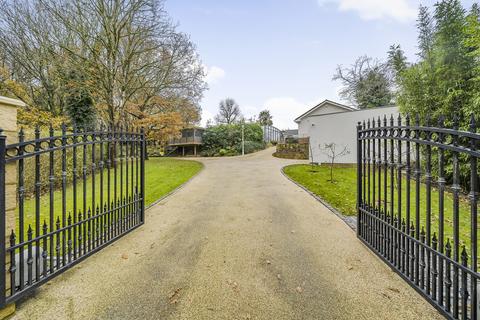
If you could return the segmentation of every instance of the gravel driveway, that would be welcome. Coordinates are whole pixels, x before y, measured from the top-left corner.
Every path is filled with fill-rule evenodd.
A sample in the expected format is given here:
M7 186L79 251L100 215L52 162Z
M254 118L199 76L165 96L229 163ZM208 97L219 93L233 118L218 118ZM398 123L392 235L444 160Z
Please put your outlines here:
M184 187L147 211L146 224L40 288L34 295L17 305L15 319L309 319L442 319L440 315L398 276L357 240L354 232L342 221L307 193L286 179L281 173L280 168L295 161L272 158L270 149L252 155L231 158L201 159L206 168Z

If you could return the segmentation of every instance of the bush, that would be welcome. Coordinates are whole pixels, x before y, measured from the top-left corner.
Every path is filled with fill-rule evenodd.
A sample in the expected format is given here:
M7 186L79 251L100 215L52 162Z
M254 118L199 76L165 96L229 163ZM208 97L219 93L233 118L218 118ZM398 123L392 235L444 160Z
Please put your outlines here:
M266 144L262 141L263 142L251 141L245 141L244 149L245 153L246 154L265 149ZM241 153L242 147L241 142L238 147L238 153Z
M241 154L242 146L242 125L238 123L236 124L223 124L214 126L207 128L203 136L203 143L204 145L202 155L207 156L229 156ZM263 141L263 132L261 126L255 123L246 123L244 128L245 148L245 153L250 153L259 150L264 149L265 145Z

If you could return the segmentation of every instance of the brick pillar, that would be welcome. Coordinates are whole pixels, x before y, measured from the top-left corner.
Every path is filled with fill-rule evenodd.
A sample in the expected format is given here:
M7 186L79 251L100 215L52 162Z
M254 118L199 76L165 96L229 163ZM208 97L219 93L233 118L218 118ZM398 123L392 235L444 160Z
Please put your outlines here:
M10 163L5 166L5 227L6 242L9 243L9 238L10 230L15 229L17 198L17 172L15 163ZM19 100L4 97L0 95L0 127L3 131L2 135L6 135L6 145L17 142L17 108L25 106L23 102ZM0 319L3 319L11 315L15 310L15 304L11 304L0 310ZM5 288L8 294L10 288L10 283L9 274L8 272L10 259L7 255L6 260L6 279ZM1 162L5 159L0 159Z

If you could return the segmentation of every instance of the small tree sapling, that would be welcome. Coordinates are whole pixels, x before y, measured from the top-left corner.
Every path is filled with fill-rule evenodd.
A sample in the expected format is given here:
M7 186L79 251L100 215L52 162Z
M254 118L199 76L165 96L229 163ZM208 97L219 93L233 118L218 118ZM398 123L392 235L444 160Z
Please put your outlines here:
M333 169L335 162L336 159L340 157L344 156L350 153L346 146L339 152L337 152L336 144L333 142L329 143L325 143L323 149L320 145L320 149L324 151L322 152L329 158L330 168L330 178L329 182L334 183L335 181L333 175Z

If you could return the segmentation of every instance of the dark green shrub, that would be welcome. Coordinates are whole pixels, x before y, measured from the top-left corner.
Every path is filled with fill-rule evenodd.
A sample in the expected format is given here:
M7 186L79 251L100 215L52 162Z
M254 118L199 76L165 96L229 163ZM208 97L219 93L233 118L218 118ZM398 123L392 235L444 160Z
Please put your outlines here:
M242 130L242 124L239 123L235 124L223 124L210 127L205 130L203 137L203 148L202 155L209 156L227 156L241 154ZM245 148L245 153L250 153L265 148L265 145L263 141L263 132L261 126L255 123L246 123L244 128Z
M265 149L266 144L262 141L263 142L251 141L245 141L245 145L244 146L245 150L245 154L252 153L256 151L262 150ZM237 147L237 151L240 155L242 148L241 142Z

